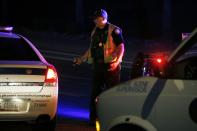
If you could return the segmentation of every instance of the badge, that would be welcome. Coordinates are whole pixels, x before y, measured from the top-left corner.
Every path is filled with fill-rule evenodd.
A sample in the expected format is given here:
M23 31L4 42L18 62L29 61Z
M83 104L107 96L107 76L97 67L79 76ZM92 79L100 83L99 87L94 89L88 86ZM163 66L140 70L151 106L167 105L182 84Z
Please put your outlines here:
M115 29L115 33L118 34L120 34L120 29Z
M102 43L99 43L99 47L102 47Z

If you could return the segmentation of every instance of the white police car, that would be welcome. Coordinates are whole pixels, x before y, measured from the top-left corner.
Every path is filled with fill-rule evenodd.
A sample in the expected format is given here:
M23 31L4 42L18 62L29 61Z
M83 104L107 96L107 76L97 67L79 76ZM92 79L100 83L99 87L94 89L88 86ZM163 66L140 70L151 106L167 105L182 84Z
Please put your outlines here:
M168 59L166 68L163 76L159 78L155 77L142 77L128 81L104 92L98 97L97 102L98 119L97 123L97 130L106 131L187 131L197 131L197 27L187 39L182 42L174 52L170 55Z
M21 35L15 34L11 32L12 28L10 27L0 27L0 121L26 121L31 123L35 123L38 125L42 124L47 127L46 129L51 131L55 130L56 116L58 96L58 78L57 73L55 67L47 62L41 54L31 42ZM44 126L32 126L36 128Z

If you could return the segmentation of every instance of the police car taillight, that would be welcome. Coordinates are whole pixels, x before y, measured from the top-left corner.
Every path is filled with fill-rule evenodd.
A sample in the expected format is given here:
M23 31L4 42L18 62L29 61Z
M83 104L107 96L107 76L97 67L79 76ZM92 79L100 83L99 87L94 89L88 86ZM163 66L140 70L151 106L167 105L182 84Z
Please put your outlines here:
M162 63L162 59L160 58L158 58L156 59L157 63Z
M13 31L13 27L9 26L3 27L5 26L0 26L0 32L6 32L11 33Z
M49 66L47 69L47 72L46 73L44 85L47 86L56 86L58 77L57 74L56 70L53 66Z

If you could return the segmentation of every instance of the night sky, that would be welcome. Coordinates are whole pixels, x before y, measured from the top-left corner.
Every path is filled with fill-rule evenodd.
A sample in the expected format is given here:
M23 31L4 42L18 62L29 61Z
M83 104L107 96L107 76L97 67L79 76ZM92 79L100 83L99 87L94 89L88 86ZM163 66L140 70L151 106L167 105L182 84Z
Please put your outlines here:
M102 8L107 10L109 17L109 21L114 24L122 28L125 34L129 36L148 39L160 38L161 37L172 38L176 38L180 33L185 32L191 32L197 25L197 16L196 12L197 2L196 0L1 0L0 5L0 23L3 25L12 25L16 27L21 27L36 30L53 31L58 32L77 33L88 32L93 28L93 24L90 18L89 18L95 9Z

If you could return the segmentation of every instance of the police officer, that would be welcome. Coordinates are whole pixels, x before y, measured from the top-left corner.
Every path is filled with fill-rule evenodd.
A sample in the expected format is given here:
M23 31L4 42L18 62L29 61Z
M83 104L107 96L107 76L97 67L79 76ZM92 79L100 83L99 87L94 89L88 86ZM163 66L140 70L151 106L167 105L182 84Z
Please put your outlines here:
M83 62L87 61L89 63L93 65L93 84L90 103L90 120L93 124L94 123L96 118L96 113L95 100L97 96L101 93L103 88L101 87L105 87L107 90L120 82L120 63L122 62L122 58L124 53L124 45L122 33L122 30L118 27L108 22L108 16L107 12L103 9L98 9L100 10L95 11L93 16L94 24L95 22L95 27L92 32L91 35L91 41L89 49L80 57L75 59L74 62L75 64L79 65Z

